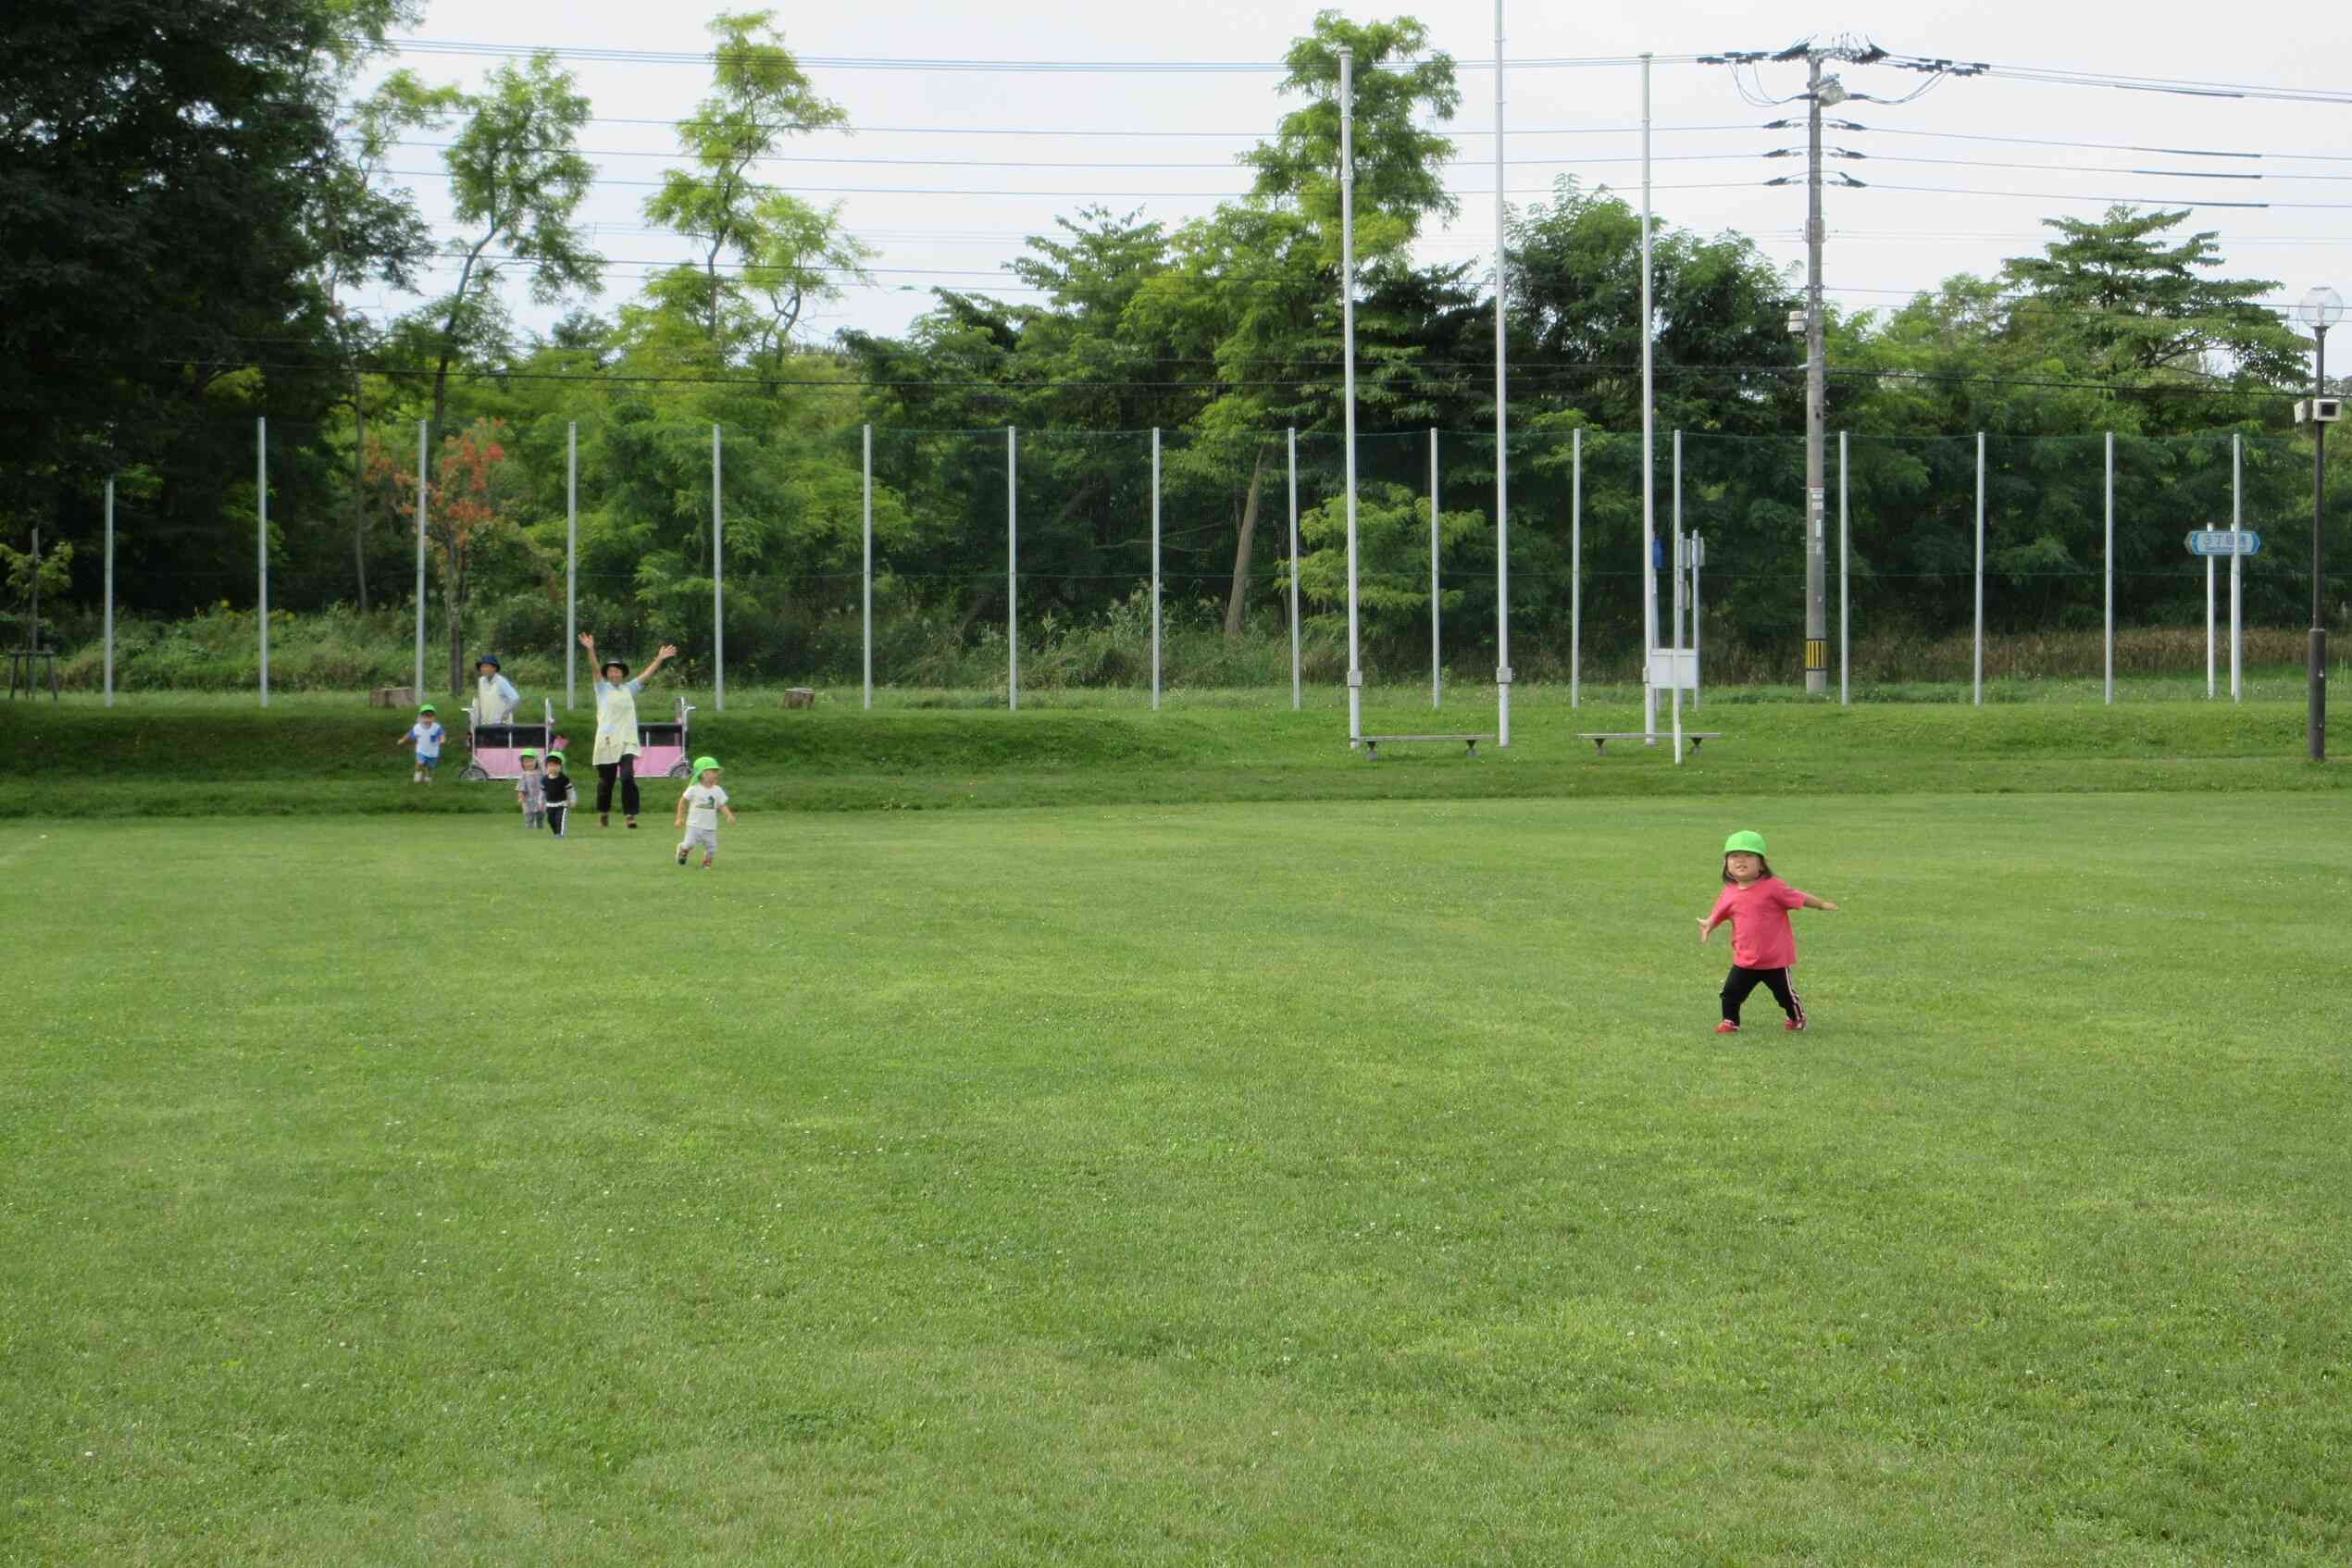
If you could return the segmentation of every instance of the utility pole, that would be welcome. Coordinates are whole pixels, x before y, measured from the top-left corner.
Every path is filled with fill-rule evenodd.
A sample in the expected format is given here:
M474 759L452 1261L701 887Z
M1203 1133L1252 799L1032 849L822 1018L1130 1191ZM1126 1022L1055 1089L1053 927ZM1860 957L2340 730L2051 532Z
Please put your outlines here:
M1805 92L1793 96L1806 103L1807 143L1806 291L1801 323L1792 317L1792 328L1801 327L1806 355L1806 413L1804 681L1807 695L1826 697L1827 649L1825 506L1825 324L1823 285L1825 157L1860 158L1866 156L1845 148L1824 150L1823 111L1852 99L1885 104L1908 103L1947 77L1980 74L1985 65L1895 56L1866 39L1842 38L1823 45L1808 39L1779 52L1733 51L1700 57L1703 62L1729 65L1745 100L1783 104L1793 99L1772 99L1738 77L1762 62L1806 63ZM1862 65L1884 63L1929 74L1930 80L1910 94L1892 99L1850 93L1837 76L1823 74L1828 61ZM1863 188L1865 182L1841 172L1833 181L1845 188ZM1860 131L1867 128L1849 121L1835 121L1836 129ZM1766 180L1768 186L1795 183L1791 176ZM1794 122L1783 118L1763 129L1788 129ZM1792 149L1779 149L1766 156L1788 156Z
M2297 306L2298 317L2314 330L2316 355L2314 394L2308 404L2298 404L2296 411L2298 424L2307 418L2312 426L2314 442L2314 476L2310 561L2311 622L2308 645L2307 742L2308 758L2314 763L2325 761L2326 652L2323 531L2327 425L2340 418L2342 400L2328 398L2325 367L2325 338L2330 328L2342 318L2345 304L2333 289L2320 285L2310 290Z
M1808 180L1806 333L1806 564L1804 680L1808 697L1826 695L1825 515L1824 409L1825 396L1825 329L1823 316L1823 267L1825 235L1823 198L1823 110L1826 93L1835 88L1839 102L1846 94L1835 77L1823 81L1821 53L1808 51Z

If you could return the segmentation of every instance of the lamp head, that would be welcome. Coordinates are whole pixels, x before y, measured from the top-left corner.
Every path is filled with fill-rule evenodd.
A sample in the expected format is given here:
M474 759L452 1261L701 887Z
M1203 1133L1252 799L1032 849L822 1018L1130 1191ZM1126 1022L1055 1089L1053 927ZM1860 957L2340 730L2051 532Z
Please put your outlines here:
M2308 291L2296 307L2297 317L2306 325L2319 330L2334 326L2342 317L2345 306L2341 295L2333 288L2321 284Z

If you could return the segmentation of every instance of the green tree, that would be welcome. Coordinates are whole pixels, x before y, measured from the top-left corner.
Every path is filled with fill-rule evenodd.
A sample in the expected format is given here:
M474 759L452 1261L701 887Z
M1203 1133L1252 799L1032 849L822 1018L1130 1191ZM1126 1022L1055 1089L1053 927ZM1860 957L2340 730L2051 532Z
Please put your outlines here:
M497 289L504 268L485 256L496 243L527 271L531 295L549 303L574 290L594 293L600 287L603 260L589 249L574 218L593 180L594 168L577 148L578 132L589 120L591 107L552 51L540 51L522 65L504 64L491 73L481 92L463 96L464 127L445 155L455 221L477 232L472 240L454 242L452 253L462 259L459 278L451 294L426 308L422 318L438 322L427 342L434 363L430 418L438 430L446 411L449 372L456 361L504 338L504 317Z
M143 467L155 477L127 579L131 595L168 597L221 561L223 498L252 467L252 414L295 425L317 417L333 385L311 375L340 356L320 280L331 249L347 275L397 266L407 238L397 222L346 223L332 234L321 217L350 160L333 136L337 88L414 8L400 0L21 0L8 8L0 61L0 516L36 516L52 527L93 531L100 477ZM307 486L309 475L290 467L285 481Z
M708 343L723 354L739 348L772 368L808 300L834 297L869 253L840 225L838 206L820 209L757 179L754 166L776 154L788 138L847 122L842 107L816 93L773 25L773 11L722 13L709 24L716 42L714 91L678 129L692 168L666 170L661 188L643 205L647 218L699 242L704 250L700 263L660 277L650 291L659 303L699 314ZM740 280L720 275L722 258L731 255L743 271Z

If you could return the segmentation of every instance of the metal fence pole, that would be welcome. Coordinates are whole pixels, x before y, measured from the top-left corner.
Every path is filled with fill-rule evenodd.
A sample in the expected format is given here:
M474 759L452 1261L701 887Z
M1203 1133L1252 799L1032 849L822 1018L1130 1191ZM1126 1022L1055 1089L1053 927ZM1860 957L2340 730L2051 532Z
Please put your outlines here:
M1295 427L1287 430L1288 497L1289 560L1289 615L1292 702L1293 712L1300 711L1302 704L1301 653L1299 574L1300 566L1297 451L1297 432Z
M1360 742L1363 676L1360 655L1360 623L1358 601L1356 444L1353 293L1355 285L1352 213L1353 168L1352 150L1352 49L1339 47L1341 132L1340 176L1342 260L1343 395L1347 572L1349 736L1351 747Z
M1670 637L1670 660L1671 721L1674 765L1682 765L1684 739L1681 695L1684 683L1682 679L1683 624L1682 608L1686 537L1679 527L1680 473L1680 431L1674 432L1674 513L1671 558L1673 576L1671 601L1673 621Z
M2242 701L2242 555L2234 548L2230 566L2230 691L2234 702ZM2241 454L2241 436L2234 431L2232 438L2232 532L2242 531Z
M2114 436L2111 430L2105 433L2104 454L2104 536L2103 557L2104 597L2104 702L2111 705L2114 700Z
M1441 653L1439 591L1439 477L1438 430L1433 426L1429 430L1430 572L1431 700L1433 711L1440 706L1440 666Z
M1699 654L1701 637L1700 578L1703 562L1703 538L1694 531L1690 536L1689 575L1690 580L1690 619L1692 663L1693 711L1700 708L1703 681Z
M1162 683L1162 446L1160 428L1154 426L1151 431L1151 702L1152 712L1160 711Z
M268 705L268 481L267 463L266 417L256 417L258 604L257 608L259 648L259 704L265 708Z
M1668 566L1674 575L1674 583L1665 597L1665 608L1674 620L1674 635L1669 638L1674 651L1674 713L1682 713L1682 430L1674 430L1674 483L1673 487L1673 516L1667 522L1675 542L1668 548Z
M1849 705L1849 545L1848 432L1840 430L1839 436L1839 699L1841 706Z
M114 705L114 664L115 643L114 630L115 503L115 477L110 474L106 480L105 496L104 575L105 591L104 612L104 702L109 709Z
M863 427L862 455L862 488L863 547L862 578L863 671L863 707L869 711L873 704L873 568L872 427L869 422Z
M413 697L421 702L425 689L426 585L426 555L429 461L429 420L420 419L418 423L415 584L416 624L415 628L415 666Z
M1016 428L1006 426L1008 574L1007 578L1008 711L1018 711L1017 591L1017 443Z
M1981 431L1977 434L1973 592L1972 704L1981 707L1983 697L1984 638L1984 576L1985 484L1985 434Z
M721 426L715 421L712 435L712 473L713 477L712 528L714 608L714 704L716 711L725 712L723 579L722 557L723 528Z
M1580 706L1582 430L1582 429L1579 426L1572 433L1571 579L1571 709Z
M578 487L577 421L567 425L566 504L566 684L567 711L577 706L577 542L578 522L577 493Z
M2217 561L2209 554L2205 559L2206 574L2206 669L2209 701L2218 695L2217 671Z

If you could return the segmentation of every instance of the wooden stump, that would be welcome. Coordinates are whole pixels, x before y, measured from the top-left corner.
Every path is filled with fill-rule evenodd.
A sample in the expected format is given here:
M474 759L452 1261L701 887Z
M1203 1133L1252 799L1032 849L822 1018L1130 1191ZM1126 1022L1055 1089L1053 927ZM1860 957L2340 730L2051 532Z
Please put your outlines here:
M814 707L816 694L814 690L805 688L792 688L786 691L783 696L783 705L789 709L805 709Z
M405 686L374 688L369 696L369 705L376 707L403 707L413 705L416 700L413 688Z

